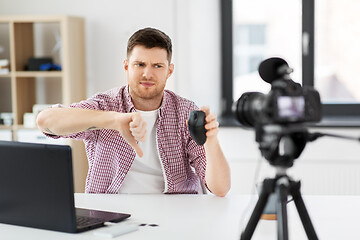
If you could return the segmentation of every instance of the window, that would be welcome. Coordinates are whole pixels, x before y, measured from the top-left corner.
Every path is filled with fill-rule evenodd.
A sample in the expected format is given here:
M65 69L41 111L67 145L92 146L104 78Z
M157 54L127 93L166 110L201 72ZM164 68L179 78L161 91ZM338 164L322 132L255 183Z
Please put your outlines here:
M328 125L360 125L360 121L343 123L344 117L353 120L360 116L360 83L357 79L358 73L357 65L360 58L360 47L356 48L360 40L360 24L357 15L360 10L360 1L312 0L255 0L251 1L245 0L222 0L222 52L223 71L222 75L223 119L228 119L232 118L231 108L232 102L237 100L243 92L256 91L266 93L270 90L270 85L262 80L257 71L258 65L266 58L276 56L285 59L294 70L291 76L293 80L304 85L314 86L320 93L323 105L323 122ZM234 121L222 121L223 125L233 125ZM326 122L334 116L338 121L334 122Z

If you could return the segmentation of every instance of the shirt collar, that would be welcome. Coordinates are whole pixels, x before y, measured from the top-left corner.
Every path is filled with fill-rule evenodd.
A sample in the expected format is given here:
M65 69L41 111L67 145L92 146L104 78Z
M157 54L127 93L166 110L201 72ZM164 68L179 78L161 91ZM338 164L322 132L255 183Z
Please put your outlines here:
M124 87L124 92L125 108L127 113L133 112L137 111L136 110L133 103L131 99L131 97L129 93L129 86L127 85L125 86Z
M166 109L166 107L168 103L168 94L166 90L164 90L163 98L162 101L161 105L159 109L159 118L161 118L163 116Z

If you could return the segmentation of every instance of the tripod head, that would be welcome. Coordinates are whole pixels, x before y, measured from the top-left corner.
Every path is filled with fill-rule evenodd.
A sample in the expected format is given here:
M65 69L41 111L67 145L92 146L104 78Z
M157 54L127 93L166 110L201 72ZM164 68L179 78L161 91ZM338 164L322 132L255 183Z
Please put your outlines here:
M260 125L255 127L256 136L256 140L259 144L259 148L264 158L268 160L271 165L276 166L288 168L292 166L295 159L299 157L304 149L308 140L308 130L302 125Z
M320 137L326 136L331 137L340 138L350 140L360 141L360 137L355 137L340 135L325 133L318 132L310 133L304 125L300 124L295 125L291 124L287 125L277 125L273 124L271 125L257 125L255 128L256 140L259 144L259 148L264 158L268 160L270 164L276 167L288 168L293 166L294 160L298 158L301 154L305 147L307 142L311 142L316 140Z

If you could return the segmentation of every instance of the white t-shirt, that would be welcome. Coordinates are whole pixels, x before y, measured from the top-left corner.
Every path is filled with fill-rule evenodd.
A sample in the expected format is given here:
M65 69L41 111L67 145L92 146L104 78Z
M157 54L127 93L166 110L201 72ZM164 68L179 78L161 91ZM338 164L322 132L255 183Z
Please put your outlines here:
M138 144L142 150L144 154L142 158L137 155L119 190L119 193L162 193L164 190L164 179L160 159L156 142L156 128L155 124L158 117L158 110L150 111L141 111L137 110L141 115L147 124L147 134L145 142L138 142Z

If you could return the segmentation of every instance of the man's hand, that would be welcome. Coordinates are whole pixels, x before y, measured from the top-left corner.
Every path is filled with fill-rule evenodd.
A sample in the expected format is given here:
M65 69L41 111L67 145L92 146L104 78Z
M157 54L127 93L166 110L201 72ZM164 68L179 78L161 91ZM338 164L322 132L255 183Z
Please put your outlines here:
M217 121L217 117L215 113L210 113L210 109L208 106L204 106L199 109L204 112L205 112L206 117L205 118L206 123L205 126L206 131L207 129L206 135L208 139L207 141L213 141L214 138L215 140L219 130L219 128L218 130L219 124Z
M206 117L205 118L206 123L205 126L207 139L204 145L206 154L207 162L205 175L205 179L208 187L210 191L218 196L225 196L229 190L231 185L230 170L229 166L225 157L222 151L219 143L217 137L219 130L219 125L216 114L210 112L209 106L205 106L200 108L200 110L205 112Z
M136 152L138 156L142 157L143 153L137 142L138 141L144 142L146 139L147 132L146 127L146 123L138 112L134 112L136 113L120 113L121 115L119 116L118 123L118 127L115 126L115 130L119 131L122 136Z

